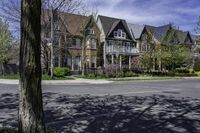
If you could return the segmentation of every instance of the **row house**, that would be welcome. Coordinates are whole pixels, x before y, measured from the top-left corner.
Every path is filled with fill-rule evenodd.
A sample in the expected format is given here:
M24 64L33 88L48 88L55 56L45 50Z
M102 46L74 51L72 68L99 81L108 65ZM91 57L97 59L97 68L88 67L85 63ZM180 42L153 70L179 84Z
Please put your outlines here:
M154 46L159 44L163 45L167 44L178 45L184 45L188 47L190 49L193 44L193 40L192 42L191 36L189 32L184 32L175 28L170 24L165 25L157 27L148 25L143 25L131 24L127 24L129 25L129 29L133 36L137 42L137 48L139 49L140 55L147 51L152 50L151 47L156 47ZM154 59L151 60L154 62L152 67L154 67L151 69L161 69L162 65L159 61L159 60L154 58ZM159 63L159 65L160 66L156 66L156 59Z
M104 16L98 16L97 23L101 32L100 38L101 42L101 46L103 47L103 66L105 67L106 65L113 64L118 64L120 65L120 69L123 65L128 65L129 68L131 68L131 61L134 57L138 55L139 51L136 45L136 41L132 36L129 30L128 25L125 20L121 19Z
M99 41L100 32L93 16L84 16L80 15L61 12L56 12L56 13L54 17L54 34L55 32L54 39L54 66L65 67L69 67L73 71L77 71L81 70L83 65L87 68L96 68L97 66L97 48L98 48L100 44L99 45L100 39ZM43 29L43 38L50 38L50 27L46 25L46 29L47 30ZM49 16L49 11L45 11L46 15L44 16ZM45 20L45 17L42 19Z
M100 15L97 17L97 21L91 16L84 16L75 14L71 14L62 12L56 12L54 15L54 29L55 33L54 38L54 66L65 67L70 67L72 71L77 70L81 70L84 66L89 69L94 68L101 66L105 67L111 64L118 64L122 69L122 66L127 66L130 70L130 68L134 67L134 60L139 57L139 55L150 50L152 45L168 43L177 44L183 44L191 47L193 43L191 36L189 32L184 32L175 28L170 24L157 27L148 25L140 25L127 23L126 20L110 17ZM50 40L50 30L51 28L49 24L50 17L49 16L50 11L48 10L43 11L44 17L42 17L42 38L45 38L46 40ZM45 63L49 65L49 62Z

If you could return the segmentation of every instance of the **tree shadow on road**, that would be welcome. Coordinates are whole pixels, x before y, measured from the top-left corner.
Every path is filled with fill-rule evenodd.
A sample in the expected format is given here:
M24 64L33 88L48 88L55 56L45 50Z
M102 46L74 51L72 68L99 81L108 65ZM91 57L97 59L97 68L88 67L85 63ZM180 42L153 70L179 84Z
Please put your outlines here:
M45 93L43 95L45 119L46 125L47 127L55 130L55 132L84 133L200 133L200 99L184 98L176 98L167 96L159 95L155 95L146 97L126 96L95 96L86 95L82 96L78 95L68 95L53 93ZM18 96L13 94L4 94L0 96L0 114L6 114L4 115L0 115L0 124L6 126L17 127L17 120Z
M57 107L53 106L54 109L47 107L47 111L50 110L55 110L48 117L46 114L47 125L54 128L58 131L62 131L76 133L74 132L81 133L200 133L200 103L199 99L183 98L176 99L178 98L163 96L136 97L126 96L108 96L98 97L86 95L87 96L69 96L63 95L58 96L52 95L54 100L47 103L53 103L58 105Z

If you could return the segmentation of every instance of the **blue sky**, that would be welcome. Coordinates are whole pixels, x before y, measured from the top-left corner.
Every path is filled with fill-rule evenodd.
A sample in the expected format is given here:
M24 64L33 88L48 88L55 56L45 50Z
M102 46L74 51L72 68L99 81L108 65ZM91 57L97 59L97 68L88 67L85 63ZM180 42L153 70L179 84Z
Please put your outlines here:
M193 33L195 33L193 29L196 27L196 24L198 20L198 16L200 16L200 0L86 0L86 1L91 7L96 6L98 10L98 14L114 17L125 19L130 23L143 24L153 25L157 26L165 24L172 23L176 26L185 31L189 31Z

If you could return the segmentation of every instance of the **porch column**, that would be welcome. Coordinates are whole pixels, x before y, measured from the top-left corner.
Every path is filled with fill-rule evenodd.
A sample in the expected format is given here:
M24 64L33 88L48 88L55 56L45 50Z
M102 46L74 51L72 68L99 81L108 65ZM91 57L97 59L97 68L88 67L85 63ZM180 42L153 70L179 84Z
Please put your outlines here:
M131 68L131 56L129 56L129 71Z
M89 70L91 68L92 64L92 59L90 55L89 57Z
M122 58L120 54L120 71L122 68Z
M103 64L105 68L106 65L106 40L103 45L103 53L104 63Z
M112 55L112 64L114 64L114 55L112 53L111 57Z
M72 56L72 59L71 70L74 71L74 58Z
M62 59L61 61L62 56L61 58L62 51L60 50L61 48L61 36L59 39L59 48L58 61L58 67L61 67L62 62L61 64Z

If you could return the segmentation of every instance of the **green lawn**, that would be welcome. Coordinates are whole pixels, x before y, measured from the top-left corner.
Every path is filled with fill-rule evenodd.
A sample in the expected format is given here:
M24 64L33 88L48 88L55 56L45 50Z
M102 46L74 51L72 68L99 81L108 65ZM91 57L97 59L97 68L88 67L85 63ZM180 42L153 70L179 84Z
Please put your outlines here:
M16 79L15 80L19 79L19 75L15 74L17 75L6 75L4 76L0 75L0 79L14 79L12 80ZM68 77L54 77L53 81L54 80L74 80L74 78ZM47 75L42 75L42 80L53 80Z

